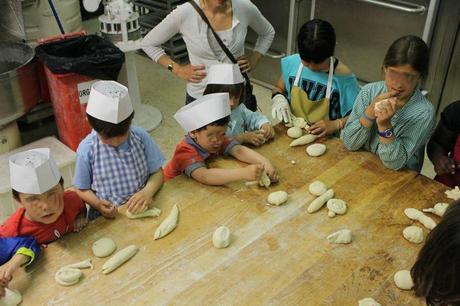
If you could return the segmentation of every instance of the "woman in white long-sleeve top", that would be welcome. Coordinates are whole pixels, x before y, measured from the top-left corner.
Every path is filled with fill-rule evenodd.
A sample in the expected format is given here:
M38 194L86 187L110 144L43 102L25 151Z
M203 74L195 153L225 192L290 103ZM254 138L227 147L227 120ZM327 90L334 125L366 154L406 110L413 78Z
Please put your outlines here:
M191 102L202 95L206 84L206 72L208 67L221 63L232 63L219 45L211 30L191 4L187 2L179 6L174 10L160 23L145 36L143 42L143 49L153 60L174 73L178 77L187 81L186 104ZM209 21L212 27L226 46L238 61L241 72L247 72L254 68L263 54L267 52L273 40L275 32L272 26L260 12L257 7L248 0L191 0L199 5ZM167 56L161 45L178 33L181 34L186 44L190 62L188 65L180 65ZM244 54L244 45L248 27L252 28L258 35L254 51L249 61Z
M391 169L398 170L404 168L420 171L423 163L424 148L435 126L435 116L434 109L431 103L420 91L419 84L422 78L427 74L429 53L426 43L419 37L409 35L397 39L388 50L383 63L384 81L367 84L362 88L355 101L352 111L341 136L346 147L353 151L363 149L378 155L385 166Z

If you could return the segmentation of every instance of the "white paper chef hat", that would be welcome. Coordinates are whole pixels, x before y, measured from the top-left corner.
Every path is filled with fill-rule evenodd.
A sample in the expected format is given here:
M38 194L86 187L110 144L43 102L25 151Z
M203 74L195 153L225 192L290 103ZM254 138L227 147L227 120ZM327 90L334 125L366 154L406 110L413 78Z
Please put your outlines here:
M119 123L129 117L133 111L133 107L129 96L128 89L124 86L114 81L98 81L92 85L86 110L86 113L100 120L115 124Z
M186 132L194 131L210 123L230 115L231 111L229 101L229 93L215 93L203 96L191 103L184 106L175 113L174 118Z
M42 194L58 184L61 178L61 175L55 162L50 153L49 148L39 148L22 152L12 155L9 159L11 188L21 193L38 194Z
M207 76L207 84L225 84L230 85L242 83L244 82L244 79L237 64L217 64L211 66L208 71Z

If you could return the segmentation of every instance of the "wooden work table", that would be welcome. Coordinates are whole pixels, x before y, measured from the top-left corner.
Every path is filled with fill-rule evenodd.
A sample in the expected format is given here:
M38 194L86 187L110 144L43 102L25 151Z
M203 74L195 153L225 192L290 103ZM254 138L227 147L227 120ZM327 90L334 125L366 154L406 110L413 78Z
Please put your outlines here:
M292 141L277 128L277 139L257 150L269 158L280 173L280 183L269 188L247 187L242 181L222 187L206 186L182 176L166 183L155 199L155 205L163 211L159 218L131 220L120 214L115 220L98 219L90 224L80 234L71 234L52 244L42 252L42 257L28 272L17 275L10 286L23 292L24 305L152 305L157 304L218 305L358 305L358 300L371 296L383 305L424 305L423 301L414 297L413 293L397 289L393 282L393 274L400 269L410 269L421 246L410 243L403 238L401 230L413 223L402 212L407 207L421 208L431 207L437 202L449 202L444 193L446 187L411 171L393 171L386 169L375 155L365 152L349 152L338 139L323 140L328 149L325 155L315 158L307 156L304 146L292 148L287 145ZM112 237L120 249L132 243L140 247L138 254L118 269L107 275L102 274L101 268L107 258L96 258L91 251L92 242L102 237ZM344 215L329 219L325 207L313 214L307 214L306 207L314 198L307 190L313 180L321 180L335 190L336 197L346 201L350 210ZM84 276L76 286L62 287L54 281L54 273L64 265L80 261L91 257L95 270L83 269ZM168 214L174 204L178 205L180 213L177 229L164 238L154 242L153 234L159 224ZM211 240L214 230L221 225L227 225L232 231L232 243L227 249L214 249ZM332 245L327 242L326 235L343 228L352 229L354 240L350 245ZM268 193L282 189L289 193L288 203L279 207L266 206L266 200ZM237 165L233 159L218 159L212 166L229 167Z

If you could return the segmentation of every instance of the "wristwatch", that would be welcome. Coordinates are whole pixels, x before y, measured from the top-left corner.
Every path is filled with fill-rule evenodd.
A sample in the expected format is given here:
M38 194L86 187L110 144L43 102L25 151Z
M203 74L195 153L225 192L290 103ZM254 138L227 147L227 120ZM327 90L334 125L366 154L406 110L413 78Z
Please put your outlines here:
M394 134L394 130L393 128L389 128L382 131L378 131L379 136L386 138L389 138L393 136Z
M167 69L172 72L173 71L173 67L175 63L174 62L170 62L172 63L168 64Z

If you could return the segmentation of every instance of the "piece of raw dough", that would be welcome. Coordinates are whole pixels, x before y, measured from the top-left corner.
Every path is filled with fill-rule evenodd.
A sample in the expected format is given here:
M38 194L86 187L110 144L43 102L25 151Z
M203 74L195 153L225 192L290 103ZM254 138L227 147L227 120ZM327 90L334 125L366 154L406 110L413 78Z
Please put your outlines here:
M308 125L305 119L301 117L297 117L292 119L292 123L294 127L298 127L302 129L306 127Z
M71 264L64 266L64 268L71 268L84 269L89 268L93 269L94 268L91 262L91 259L89 258L83 261Z
M301 128L299 127L293 126L295 127L292 127L287 130L287 134L290 138L294 138L296 139L302 136L303 133Z
M114 241L110 238L108 238L104 237L94 242L92 246L92 250L95 256L100 258L109 256L110 255L116 250L116 245Z
M220 248L225 248L230 244L230 240L231 234L229 228L225 226L220 226L222 227L217 228L213 234L212 239L213 244L215 248L222 249Z
M319 181L313 181L309 186L309 192L313 195L317 196L321 196L323 194L327 191L327 187L323 182Z
M158 227L155 232L154 235L154 239L156 240L161 238L167 235L174 230L177 225L178 220L179 212L177 205L174 205L170 213L162 222Z
M404 211L405 215L410 219L417 221L421 223L427 228L431 230L437 225L434 220L424 214L421 211L414 208L406 208Z
M412 289L414 285L413 281L411 277L410 271L406 270L401 270L397 272L396 272L394 276L394 281L396 286L401 289L406 290L410 290Z
M286 202L288 198L288 196L287 192L283 191L275 191L277 192L273 192L268 195L267 201L269 204L278 206Z
M343 229L333 233L326 237L329 243L342 244L347 244L351 242L352 240L352 235L351 230L347 229Z
M55 279L58 284L65 286L71 286L76 284L79 280L82 275L82 273L79 269L75 268L65 267L63 267L57 271L55 275Z
M115 270L116 269L135 255L138 251L139 250L137 246L133 245L130 245L114 254L110 259L105 262L102 268L102 273L107 274Z
M363 299L358 301L358 306L381 306L381 304L376 301L372 298L365 298Z
M455 188L450 190L445 191L446 196L451 199L455 200L453 201L460 199L460 190L458 186L455 186Z
M7 288L5 288L5 293L4 297L0 298L0 306L16 306L22 302L22 296L19 291Z
M317 138L317 136L312 134L308 134L298 138L291 142L289 146L291 147L305 145L310 143L316 140Z
M321 195L311 202L307 209L308 214L309 213L312 213L317 211L329 200L334 197L334 193L333 189L330 189L325 192L325 193Z
M161 214L161 210L155 207L148 209L141 213L137 214L133 214L127 210L126 211L126 216L130 219L135 219L149 217L157 217Z
M429 212L439 216L442 217L447 209L449 205L448 203L436 203L433 208L423 209L423 212Z
M424 241L423 229L417 226L407 226L403 231L403 237L407 240L413 243L419 244L420 243Z
M346 202L340 199L333 199L335 198L328 200L326 205L329 211L328 214L329 217L335 217L335 215L342 215L346 213L347 209L347 207ZM329 212L332 212L330 215Z
M258 182L259 186L267 188L271 185L271 181L267 174L265 170L263 170L260 178Z
M316 143L307 147L306 150L307 154L313 157L317 157L323 155L326 151L326 145L317 143Z

